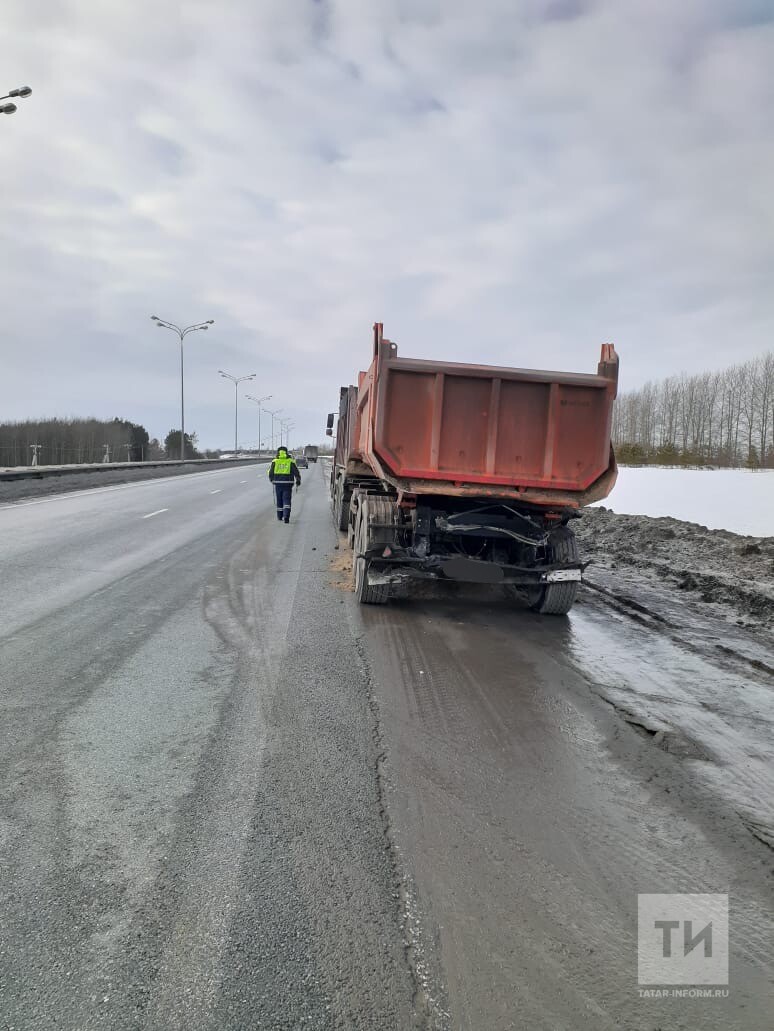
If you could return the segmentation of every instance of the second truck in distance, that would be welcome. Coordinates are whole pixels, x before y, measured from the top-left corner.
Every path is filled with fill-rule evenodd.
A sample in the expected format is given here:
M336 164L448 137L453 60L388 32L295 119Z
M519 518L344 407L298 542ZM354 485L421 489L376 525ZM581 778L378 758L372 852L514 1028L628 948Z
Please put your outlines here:
M583 569L571 523L583 506L606 498L615 483L617 469L611 443L612 408L617 389L618 359L613 344L604 344L596 374L565 373L399 358L396 344L384 338L382 323L374 325L373 360L368 370L359 374L358 385L341 388L331 489L335 521L353 547L353 579L359 603L380 604L415 579L430 578L503 585L507 592L522 595L538 613L567 614L575 599ZM336 417L328 416L328 435Z

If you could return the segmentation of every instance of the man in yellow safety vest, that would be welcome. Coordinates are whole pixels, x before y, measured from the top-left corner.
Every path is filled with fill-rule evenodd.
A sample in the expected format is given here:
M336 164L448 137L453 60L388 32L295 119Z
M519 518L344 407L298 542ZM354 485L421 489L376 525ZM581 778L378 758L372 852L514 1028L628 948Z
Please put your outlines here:
M276 497L277 513L277 520L288 523L290 517L292 492L294 481L298 490L300 488L301 480L300 474L294 459L289 454L285 447L280 447L275 458L270 464L268 471L268 476L274 487Z

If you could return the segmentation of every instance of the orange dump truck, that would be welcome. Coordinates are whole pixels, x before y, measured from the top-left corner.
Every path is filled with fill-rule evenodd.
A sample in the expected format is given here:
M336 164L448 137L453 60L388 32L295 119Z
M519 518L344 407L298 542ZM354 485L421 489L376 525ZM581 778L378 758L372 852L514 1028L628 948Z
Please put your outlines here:
M368 370L359 374L358 386L342 387L330 488L336 521L347 534L354 553L353 572L356 594L360 603L384 603L392 591L414 579L433 578L503 585L507 592L525 596L530 606L541 613L566 614L574 602L583 568L570 522L583 506L607 497L617 477L611 442L612 411L618 380L618 358L612 344L604 344L596 374L566 373L399 358L396 344L384 338L382 324L374 325L373 360ZM328 435L333 433L335 413L328 416Z

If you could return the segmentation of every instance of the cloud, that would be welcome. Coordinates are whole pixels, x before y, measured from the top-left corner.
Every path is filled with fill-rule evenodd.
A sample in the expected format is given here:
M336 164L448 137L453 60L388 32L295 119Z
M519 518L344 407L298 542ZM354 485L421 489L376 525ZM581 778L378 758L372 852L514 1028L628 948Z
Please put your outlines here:
M339 389L368 361L370 324L379 318L405 355L593 371L599 343L613 338L621 354L624 386L679 370L721 366L770 348L774 321L770 299L774 256L774 79L770 67L774 36L770 5L760 2L583 0L443 0L265 0L224 4L63 0L54 8L11 0L0 27L9 86L29 81L35 92L2 127L4 150L2 397L2 417L78 412L131 417L161 436L177 421L178 354L174 337L153 328L149 314L189 323L215 317L214 328L186 339L186 421L208 446L229 443L232 398L216 371L259 372L258 387L295 419L301 440L317 440Z

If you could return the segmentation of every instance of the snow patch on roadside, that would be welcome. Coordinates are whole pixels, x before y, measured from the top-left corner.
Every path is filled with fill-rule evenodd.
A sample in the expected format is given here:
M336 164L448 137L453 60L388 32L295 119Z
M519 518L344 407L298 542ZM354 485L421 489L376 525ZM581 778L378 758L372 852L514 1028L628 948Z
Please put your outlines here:
M758 537L774 536L774 470L714 469L693 469L658 467L623 467L619 468L618 480L610 497L602 504L619 514L644 515L654 517L668 517L698 524L709 528Z

